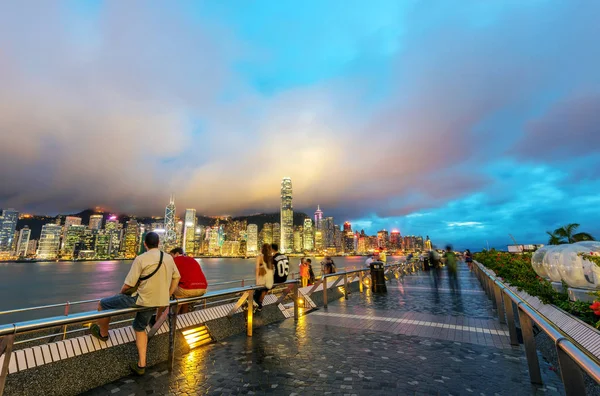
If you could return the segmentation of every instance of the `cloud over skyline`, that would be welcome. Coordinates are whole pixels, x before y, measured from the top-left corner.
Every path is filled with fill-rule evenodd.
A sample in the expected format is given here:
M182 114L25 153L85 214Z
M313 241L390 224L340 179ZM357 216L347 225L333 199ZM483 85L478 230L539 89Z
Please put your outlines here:
M568 222L580 222L585 230L600 235L598 205L600 122L600 51L594 41L600 32L596 19L600 5L594 2L516 1L440 3L382 1L368 7L361 2L251 3L236 8L214 3L179 2L166 8L159 2L89 2L35 3L27 1L0 5L0 137L0 206L41 213L66 212L101 205L117 211L140 214L160 214L170 193L176 193L178 208L193 207L205 214L237 214L277 210L281 177L292 176L295 208L311 213L319 203L327 214L365 226L369 231L397 227L407 234L428 234L436 241L464 246L506 245L510 232L522 243L545 242L544 232Z

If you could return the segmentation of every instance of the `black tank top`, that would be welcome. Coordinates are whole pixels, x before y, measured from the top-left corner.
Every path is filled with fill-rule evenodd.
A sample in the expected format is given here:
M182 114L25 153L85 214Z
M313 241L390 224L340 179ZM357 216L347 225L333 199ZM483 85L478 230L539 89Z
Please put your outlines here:
M276 253L273 258L274 270L274 282L275 284L279 283L283 283L287 281L287 277L289 273L289 261L286 255L280 253Z

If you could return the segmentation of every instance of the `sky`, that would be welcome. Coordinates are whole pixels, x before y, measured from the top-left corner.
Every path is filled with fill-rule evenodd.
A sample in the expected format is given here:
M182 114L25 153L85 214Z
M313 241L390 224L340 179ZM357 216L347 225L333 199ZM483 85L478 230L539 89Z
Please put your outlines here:
M88 1L2 2L0 11L0 207L41 214L68 213L99 205L118 213L160 215L173 192L178 209L193 208L206 215L234 215L278 211L281 178L292 177L295 209L311 214L319 204L326 215L373 234L380 229L399 229L403 234L429 235L438 246L447 243L474 249L512 244L511 235L520 243L546 243L546 231L574 222L600 239L600 45L599 2L584 0L481 0L273 1Z

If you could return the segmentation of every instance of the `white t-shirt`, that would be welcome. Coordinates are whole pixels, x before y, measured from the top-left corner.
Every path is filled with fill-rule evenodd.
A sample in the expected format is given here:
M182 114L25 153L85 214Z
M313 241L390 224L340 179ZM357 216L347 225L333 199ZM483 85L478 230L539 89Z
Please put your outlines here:
M181 277L172 257L168 253L163 253L163 260L161 268L150 278L141 282L136 293L134 295L138 296L136 304L140 306L153 307L160 307L169 305L169 291L172 280L177 279ZM136 285L140 277L149 275L155 270L158 265L160 258L160 249L154 248L136 257L125 280L125 284L132 286Z
M366 263L365 261L366 266L370 266L370 265L374 260L375 262L374 257L369 257L366 261Z

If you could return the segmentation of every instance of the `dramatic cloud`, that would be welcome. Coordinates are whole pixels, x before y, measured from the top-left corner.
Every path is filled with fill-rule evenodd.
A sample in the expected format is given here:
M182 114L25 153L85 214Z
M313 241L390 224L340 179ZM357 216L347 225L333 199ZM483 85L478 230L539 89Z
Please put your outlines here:
M600 35L599 4L592 2L511 1L495 2L466 1L456 5L382 1L374 5L333 1L291 4L266 2L227 8L218 4L180 3L166 7L159 2L111 2L95 8L80 5L75 9L48 3L7 3L0 9L0 129L0 205L41 212L69 211L97 205L138 214L160 213L170 192L176 193L178 207L193 207L206 214L234 214L277 209L281 177L293 177L295 209L312 211L317 204L341 222L348 219L371 231L399 226L404 234L429 234L436 242L509 244L508 232L522 242L540 242L545 230L565 222L580 221L588 231L600 233L599 216L590 209L599 183L597 167L599 161L600 51L594 40Z

